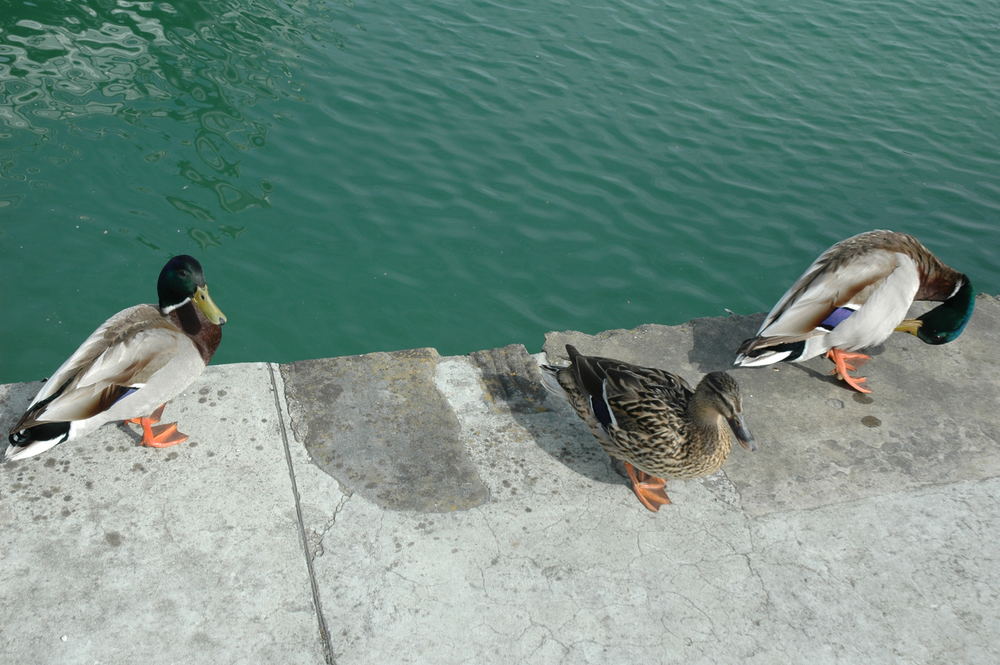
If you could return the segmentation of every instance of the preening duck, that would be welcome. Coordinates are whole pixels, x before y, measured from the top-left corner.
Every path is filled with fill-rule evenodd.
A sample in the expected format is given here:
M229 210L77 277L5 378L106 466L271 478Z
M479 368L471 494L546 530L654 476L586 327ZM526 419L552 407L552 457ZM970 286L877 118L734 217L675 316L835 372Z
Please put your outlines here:
M733 364L748 367L762 366L781 361L803 361L825 353L834 363L837 376L860 392L872 392L860 385L867 378L850 376L849 371L857 369L847 361L871 359L866 354L851 352L881 343L895 330L912 333L927 344L944 344L959 336L972 316L975 300L969 277L944 264L913 236L886 230L874 230L845 239L825 251L788 290L768 314L755 337L744 341ZM943 302L917 319L905 319L908 309L915 300Z
M566 345L571 365L563 367L541 365L546 388L567 400L588 426L608 454L623 463L637 498L652 512L671 502L665 491L666 479L695 478L713 473L720 468L731 451L733 435L746 449L755 450L756 446L742 416L742 401L738 383L724 372L713 372L704 376L693 392L684 378L663 370L635 365L613 359L582 355L573 345Z
M192 256L180 255L170 259L160 273L157 285L159 305L138 305L119 312L103 323L50 377L10 433L5 460L17 460L37 455L61 443L85 436L108 422L128 420L143 426L143 446L163 447L183 442L188 437L178 431L175 424L152 426L159 421L165 403L187 388L203 371L221 341L221 327L227 320L210 297L201 266Z

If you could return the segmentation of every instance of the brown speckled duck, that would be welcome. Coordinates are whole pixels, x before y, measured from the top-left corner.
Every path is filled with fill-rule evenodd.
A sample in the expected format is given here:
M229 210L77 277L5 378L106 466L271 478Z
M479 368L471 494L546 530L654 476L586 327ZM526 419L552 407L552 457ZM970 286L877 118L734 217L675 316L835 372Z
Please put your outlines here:
M181 392L201 374L221 341L221 326L227 320L209 296L200 263L192 257L181 254L170 259L162 269L158 281L159 306L144 304L122 310L103 323L48 379L18 422L10 431L5 460L18 460L39 454L61 443L87 435L108 422L129 421L143 426L143 446L164 447L183 442L188 437L178 431L175 424L155 426L162 414L164 404Z
M638 366L612 359L582 355L573 345L566 345L571 365L563 367L542 365L546 387L552 392L565 397L588 426L608 454L623 463L637 498L652 512L671 502L665 491L666 479L695 478L713 473L720 468L731 451L733 434L743 447L753 450L757 448L743 420L740 390L735 380L723 371L706 374L693 392L684 378L663 370Z

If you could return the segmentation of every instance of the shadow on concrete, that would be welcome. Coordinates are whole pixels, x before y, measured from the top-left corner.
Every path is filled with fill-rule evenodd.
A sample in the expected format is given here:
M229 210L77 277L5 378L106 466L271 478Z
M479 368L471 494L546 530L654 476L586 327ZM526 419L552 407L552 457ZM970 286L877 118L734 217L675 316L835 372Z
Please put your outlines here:
M724 371L732 368L732 363L742 342L754 336L763 319L764 314L754 314L747 316L735 315L728 317L701 318L692 320L690 324L692 330L693 346L688 355L689 362L703 374L713 371Z
M517 423L526 430L541 450L575 472L598 482L618 484L623 480L614 469L612 460L603 450L590 432L568 404L549 394L543 386L540 371L534 359L520 344L472 353L469 358L481 369L484 390L491 400L503 403Z

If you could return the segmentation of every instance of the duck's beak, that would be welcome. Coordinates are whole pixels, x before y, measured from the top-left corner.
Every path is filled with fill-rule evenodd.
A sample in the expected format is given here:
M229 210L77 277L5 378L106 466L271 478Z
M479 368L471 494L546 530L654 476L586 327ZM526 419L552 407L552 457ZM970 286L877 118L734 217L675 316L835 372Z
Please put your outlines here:
M895 329L895 331L908 333L914 335L918 335L919 330L923 323L920 319L904 319Z
M756 443L752 435L749 431L741 414L737 414L727 420L739 443L745 448L751 451L756 451L757 448Z
M225 316L213 301L209 294L207 285L197 286L193 299L196 306L211 323L218 325L223 325L227 320Z

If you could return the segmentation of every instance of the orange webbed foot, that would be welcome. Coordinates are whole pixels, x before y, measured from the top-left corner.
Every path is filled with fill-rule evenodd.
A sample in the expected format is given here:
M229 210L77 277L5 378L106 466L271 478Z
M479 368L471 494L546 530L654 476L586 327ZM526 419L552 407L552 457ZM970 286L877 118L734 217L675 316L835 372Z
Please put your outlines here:
M628 462L623 465L632 484L632 488L639 501L650 511L657 512L661 506L672 503L665 491L666 480L648 474L636 468Z
M162 416L166 404L159 406L149 417L134 418L126 421L132 423L139 424L143 429L143 438L140 445L158 448L168 447L182 443L188 439L188 435L178 431L176 423L172 423L164 425L156 425Z
M866 377L853 377L848 373L857 369L857 366L848 363L847 360L859 360L858 365L859 366L872 358L866 354L846 352L836 348L832 348L827 352L826 357L835 363L835 373L840 379L845 381L850 387L862 393L871 393L872 391L861 386L860 384L868 380Z

